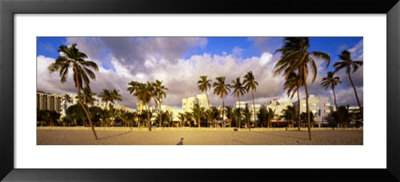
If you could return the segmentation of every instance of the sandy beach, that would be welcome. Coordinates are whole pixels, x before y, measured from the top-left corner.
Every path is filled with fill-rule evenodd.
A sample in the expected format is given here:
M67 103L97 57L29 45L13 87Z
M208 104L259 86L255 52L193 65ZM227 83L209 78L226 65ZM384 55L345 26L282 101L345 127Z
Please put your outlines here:
M99 139L95 141L92 133L89 128L50 128L52 127L43 128L37 127L37 145L175 145L179 144L188 145L363 145L363 130L318 130L312 131L313 137L312 141L308 141L308 134L306 130L298 131L293 130L285 131L251 131L245 130L241 131L219 130L206 130L208 129L199 130L190 128L188 129L183 128L167 130L167 129L149 132L144 128L141 130L135 129L131 131L129 128L108 129L98 128L96 130Z

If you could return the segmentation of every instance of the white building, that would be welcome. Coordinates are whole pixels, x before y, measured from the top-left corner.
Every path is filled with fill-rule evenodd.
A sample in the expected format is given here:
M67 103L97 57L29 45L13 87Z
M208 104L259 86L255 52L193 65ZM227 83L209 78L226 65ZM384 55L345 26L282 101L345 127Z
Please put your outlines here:
M312 112L314 116L314 121L318 124L319 124L323 122L327 122L326 118L332 110L333 108L330 102L328 97L317 97L313 95L309 95L309 106L310 112ZM306 99L304 98L300 100L300 113L306 112ZM295 102L295 103L297 109L297 106L298 102Z
M274 100L270 101L270 104L265 103L264 105L267 110L270 109L274 110L275 111L275 115L274 120L278 120L280 116L284 115L283 114L282 111L286 109L287 109L288 106L292 106L294 105L290 102L280 102L276 99L272 99Z
M47 93L41 91L37 91L37 109L40 110L49 110L59 112L61 112L62 109L61 104L62 100L62 96L57 94L53 94Z
M184 113L183 109L174 108L174 107L167 105L161 105L161 109L163 112L167 111L172 113L172 120L175 121L180 121L179 118L179 113Z
M257 120L257 115L260 110L261 106L260 104L254 104L254 107L253 106L253 104L251 103L246 102L242 101L237 101L236 104L235 108L241 108L239 109L243 110L247 107L249 110L251 114L251 122L254 122L254 116ZM256 111L254 113L253 110ZM253 108L255 108L255 110L254 110Z
M199 94L195 97L191 97L185 98L182 99L182 108L184 112L192 112L192 109L195 103L199 104L200 107L202 107L207 110L207 109L211 108L211 105L210 105L206 94Z

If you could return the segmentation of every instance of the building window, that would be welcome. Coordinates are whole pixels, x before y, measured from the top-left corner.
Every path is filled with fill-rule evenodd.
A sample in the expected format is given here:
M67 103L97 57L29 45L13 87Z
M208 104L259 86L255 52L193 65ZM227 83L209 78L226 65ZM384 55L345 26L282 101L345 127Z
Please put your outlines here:
M330 105L329 101L328 103L325 103L326 108L327 107L331 106Z
M330 113L330 110L325 110L325 113Z

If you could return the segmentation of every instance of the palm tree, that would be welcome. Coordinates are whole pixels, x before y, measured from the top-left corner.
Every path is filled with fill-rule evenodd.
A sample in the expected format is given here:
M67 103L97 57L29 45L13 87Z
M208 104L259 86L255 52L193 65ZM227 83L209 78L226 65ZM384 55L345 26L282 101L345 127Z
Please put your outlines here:
M106 103L105 109L107 109L107 106L109 110L109 106L108 103L111 102L112 98L112 93L111 91L107 89L103 89L103 90L100 94L99 96L103 102L107 102Z
M241 128L241 121L242 115L240 110L242 110L240 108L236 108L234 111L234 115L236 119L237 120L236 125L238 128Z
M218 81L213 83L214 90L214 94L215 94L221 97L219 98L222 98L222 119L223 121L224 119L224 102L225 98L228 94L230 92L230 88L229 84L226 84L225 81L225 77L217 77L216 80ZM223 125L224 121L222 123Z
M119 93L119 90L115 89L114 88L111 92L111 97L110 104L114 104L115 101L122 101L122 97Z
M185 112L186 123L189 123L189 127L191 127L192 115L193 117L192 113L188 112Z
M159 112L161 112L161 107L163 98L165 98L167 94L166 94L164 90L169 90L163 84L162 86L162 81L157 80L153 83L155 95L155 102L158 107ZM159 121L160 126L161 128L162 120L161 116L160 114Z
M208 91L211 87L211 80L209 80L208 81L207 76L203 75L204 76L200 76L200 80L198 80L198 87L201 91L206 93L207 101L208 105L209 104Z
M192 113L193 119L195 119L197 123L199 129L201 126L201 119L205 112L204 108L203 107L199 107L201 106L197 103L195 103L192 108Z
M307 84L307 80L309 72L309 66L312 72L312 82L314 82L316 78L317 74L317 66L315 62L314 58L320 58L325 61L327 61L326 67L328 67L330 62L330 57L327 53L316 51L307 51L310 47L309 41L309 37L288 37L284 39L284 43L283 47L279 49L274 53L281 52L282 54L275 66L276 70L275 71L276 74L283 73L283 74L287 80L291 73L297 71L298 76L302 81L304 85L306 94L306 108L308 119L308 126L309 140L312 140L311 131L310 125L311 125L310 121L309 100L308 101L309 96Z
M185 119L185 114L183 113L179 113L178 117L181 123L180 125L182 128L183 123L184 125Z
M96 94L91 92L91 89L87 87L83 88L83 91L81 97L83 98L81 98L85 104L86 106L93 105L96 100L93 96L97 95Z
M334 72L328 72L327 75L327 77L324 77L322 80L321 86L326 90L326 89L331 88L333 93L334 100L335 106L336 111L338 107L337 104L336 99L335 88L337 85L341 83L341 82L339 77L334 77Z
M272 108L268 108L267 115L267 119L266 117L267 121L267 126L268 128L271 127L272 122L271 124L272 119L275 117L275 110L272 110Z
M253 105L253 110L254 122L256 122L255 106L254 99L254 92L255 92L258 85L258 83L255 79L254 75L253 75L252 71L249 71L244 77L244 82L246 90L248 93L251 89Z
M143 83L135 82L131 82L127 85L130 85L130 87L128 87L128 91L132 94L137 97L137 101L138 100L146 106L147 110L146 112L148 121L147 122L148 128L149 126L149 131L151 131L151 114L152 114L150 110L149 104L151 100L154 96L154 88L152 83L151 82Z
M50 73L58 71L61 78L61 82L65 83L67 79L69 69L71 68L73 72L75 86L77 89L78 101L85 113L91 126L92 131L95 138L97 141L97 135L94 128L88 109L85 107L83 102L81 98L81 88L84 83L86 87L90 88L90 79L95 79L95 74L92 70L98 71L98 67L96 63L91 61L85 60L87 57L86 53L81 52L76 47L76 43L74 43L68 47L65 45L61 45L57 51L61 54L55 61L55 62L49 65L48 69Z
M363 63L364 62L360 60L358 61L353 61L351 58L351 54L349 51L345 50L344 50L340 56L339 54L339 58L342 60L340 62L336 62L332 65L335 67L334 73L338 72L340 70L345 68L346 69L346 73L353 88L358 105L361 111L362 109L358 96L357 91L354 85L353 81L351 77L351 73L353 73L357 71L360 65L361 67Z
M303 83L303 79L300 79L297 74L298 73L293 72L291 73L290 73L288 78L285 80L284 85L284 89L287 90L287 94L290 98L291 100L296 92L297 94L298 103L297 106L297 117L298 131L302 130L300 128L300 98L299 89L304 85Z
M227 106L226 109L227 116L229 120L229 127L231 127L233 118L234 118L234 111L233 107L229 106Z
M62 98L62 102L63 101L66 103L72 103L73 102L72 99L69 94L65 94Z
M247 123L247 126L250 130L250 126L251 114L250 109L249 111L247 104L244 110L244 114L243 112L245 122Z
M278 118L282 119L283 118L287 121L291 121L291 123L294 123L294 121L296 118L296 110L294 106L287 106L287 108L286 108L281 111L282 113L282 115Z
M238 113L239 117L238 119L239 121L239 129L240 127L241 118L240 109L241 111L240 104L240 96L243 96L246 92L246 88L242 82L240 81L240 77L237 77L236 80L232 80L232 84L231 88L233 89L232 95L236 97L238 97L239 105L239 115Z

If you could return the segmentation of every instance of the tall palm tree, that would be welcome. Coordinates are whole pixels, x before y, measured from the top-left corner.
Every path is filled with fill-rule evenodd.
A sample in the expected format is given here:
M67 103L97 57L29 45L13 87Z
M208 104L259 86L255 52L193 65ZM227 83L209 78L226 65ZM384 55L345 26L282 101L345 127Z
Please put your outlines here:
M114 104L114 102L122 101L122 97L119 93L119 90L115 89L114 88L111 92L111 97L110 104Z
M327 62L326 67L328 67L330 62L330 56L326 53L318 51L309 51L310 46L308 37L288 37L284 39L284 44L282 48L278 49L275 53L279 52L282 54L275 66L276 70L275 71L276 74L284 73L283 74L287 80L291 73L297 71L298 77L304 81L302 81L304 85L306 94L306 108L308 120L308 126L309 140L312 140L311 130L310 125L311 125L310 121L309 100L308 101L309 96L307 84L307 80L309 72L309 69L311 69L312 75L312 82L314 82L316 78L318 70L314 59L319 58Z
M246 88L242 82L240 81L240 77L237 77L236 80L232 80L232 84L231 87L233 90L232 95L238 98L239 104L239 115L238 113L239 117L238 119L239 124L239 128L240 128L241 120L241 116L240 111L241 113L240 102L240 97L244 95L246 92Z
M288 78L286 79L285 80L284 85L284 89L287 90L287 94L290 99L292 99L295 93L297 93L298 104L297 105L297 117L298 131L302 130L300 128L300 96L299 92L300 88L304 85L303 83L303 79L300 79L297 74L298 73L293 72L291 73L290 73Z
M221 98L222 98L222 120L224 120L224 102L225 98L228 94L230 92L230 88L229 84L226 84L225 81L225 77L217 77L216 80L218 81L213 83L214 91L213 93L217 95ZM225 121L222 121L222 126L224 122Z
M258 84L258 83L255 79L255 77L252 72L253 71L249 71L244 77L244 82L246 90L248 93L251 89L253 105L253 110L254 122L256 122L255 106L254 99L254 92L256 91Z
M128 87L128 91L132 94L137 97L137 101L138 100L146 106L147 110L146 112L147 116L147 124L149 128L149 131L151 131L151 117L152 113L151 113L149 105L151 100L154 96L154 88L152 83L151 82L143 83L135 82L131 82L129 83L130 87Z
M141 83L140 83L136 81L130 81L128 84L128 86L127 91L131 94L135 93ZM141 108L138 108L139 112L140 115L142 111Z
M200 80L198 80L198 87L201 91L206 93L207 101L208 105L209 103L208 91L211 87L211 80L209 80L208 81L207 76L203 75L204 76L200 76Z
M335 106L336 111L338 107L337 104L336 99L335 88L337 85L341 83L340 78L338 77L334 77L334 72L328 72L326 77L323 78L322 81L321 85L325 90L329 88L331 88L333 93L334 100Z
M84 102L86 106L93 105L96 100L94 97L96 94L92 92L91 93L91 89L87 87L86 87L82 89L84 90L83 91L81 96L83 101Z
M106 103L105 109L107 109L107 106L109 110L109 102L111 102L112 98L112 91L111 91L107 89L103 89L103 91L99 94L99 98L100 97L102 101Z
M338 72L339 70L346 69L346 73L353 88L357 102L358 105L361 111L362 108L361 103L360 103L357 91L354 85L353 81L351 77L351 73L353 73L357 71L360 65L361 67L363 63L361 60L355 61L351 59L351 54L349 51L345 50L339 56L339 58L342 60L339 62L335 62L333 65L335 68L334 72Z
M162 81L158 80L157 80L153 83L155 95L155 102L158 107L159 112L161 113L161 108L163 97L164 99L167 95L165 91L163 90L169 90L163 84L162 86ZM159 124L161 128L162 123L162 119L160 114L159 120Z
M91 61L85 60L88 56L84 53L79 51L80 50L76 47L76 43L75 43L68 47L65 45L61 45L57 51L61 54L55 61L55 62L49 65L48 69L50 73L58 71L61 79L61 83L65 83L67 79L69 69L71 68L73 72L73 75L75 86L77 89L78 101L85 113L91 126L92 131L95 138L97 141L97 135L95 131L94 126L90 117L90 114L88 110L85 106L81 98L81 88L84 83L86 87L90 88L90 79L95 79L95 74L92 70L98 71L98 67L96 63Z

